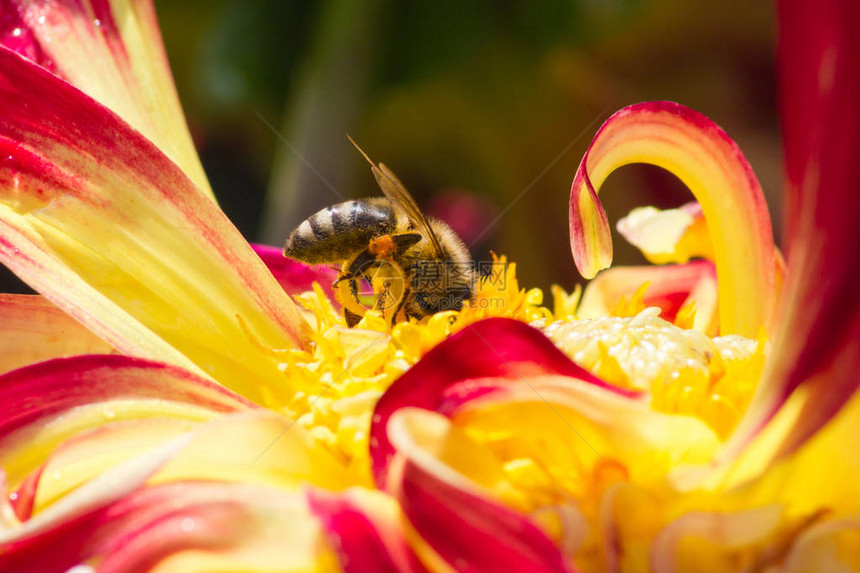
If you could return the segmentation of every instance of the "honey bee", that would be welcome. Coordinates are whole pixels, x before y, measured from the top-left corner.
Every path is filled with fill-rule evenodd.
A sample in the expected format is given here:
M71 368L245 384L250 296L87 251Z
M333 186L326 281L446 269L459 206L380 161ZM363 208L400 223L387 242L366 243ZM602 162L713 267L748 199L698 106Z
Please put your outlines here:
M285 242L284 256L310 264L341 264L340 273L334 285L335 294L342 306L347 324L351 327L358 323L368 308L359 294L358 283L363 280L373 286L375 301L372 308L379 310L392 323L412 317L418 319L445 310L459 310L473 295L475 272L471 256L465 244L445 222L425 216L405 187L390 169L381 163L376 165L350 137L353 144L371 165L372 172L384 196L343 202L326 208L312 215L295 229Z

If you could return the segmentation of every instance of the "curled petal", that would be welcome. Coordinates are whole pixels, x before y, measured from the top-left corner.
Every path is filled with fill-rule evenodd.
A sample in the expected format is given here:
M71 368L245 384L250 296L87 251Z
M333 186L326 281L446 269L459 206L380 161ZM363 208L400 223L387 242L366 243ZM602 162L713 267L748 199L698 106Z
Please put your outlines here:
M434 456L445 448L448 421L440 415L406 407L391 418L389 432L397 450L398 463L393 469L391 485L417 538L414 543L420 558L429 566L441 562L458 569L480 572L502 571L569 572L575 571L565 560L558 547L526 517L495 500L478 486Z
M61 0L49 2L38 0L0 0L0 45L8 47L63 78L115 112L154 143L181 167L198 188L210 196L212 192L197 155L180 105L163 46L154 8L150 0Z
M860 18L860 4L846 0L811 5L801 2L784 1L779 4L780 45L781 115L785 144L787 187L788 272L779 331L761 384L728 453L737 453L784 405L797 415L777 448L776 456L787 455L819 430L843 407L859 385L860 300L856 294L860 273L856 258L856 248L860 243L860 205L856 197L860 168L855 156L860 146L860 74L860 39L855 24Z
M243 238L212 201L194 192L192 184L166 156L107 109L26 59L0 48L0 158L0 259L48 299L99 334L120 351L197 368L259 402L271 401L283 378L277 359L267 348L284 348L305 342L307 325L299 312Z
M606 384L571 361L548 339L535 329L512 319L493 318L478 322L464 329L428 352L419 362L392 384L376 405L373 418L370 441L374 475L378 485L383 486L393 451L386 429L389 419L398 409L408 406L449 413L464 402L502 390L506 384L537 374L556 374L573 377L622 395L630 396L634 394ZM484 385L480 379L489 379Z
M775 281L774 248L769 216L760 186L749 165L737 146L716 124L692 110L670 102L648 102L627 107L609 118L595 136L578 169L571 189L570 204L571 246L575 262L582 275L589 279L611 263L612 251L608 221L596 193L608 175L617 168L630 163L644 162L663 167L680 178L698 200L707 221L719 280L720 322L722 333L756 337L762 325L768 326L771 319Z
M108 354L111 350L111 346L41 296L0 294L0 320L3 330L0 340L0 374L29 364L60 357L83 354Z
M845 570L847 563L857 563L857 541L860 537L860 516L855 514L845 518L828 520L814 525L802 533L792 545L784 561L784 573L807 573L817 571L836 571Z
M653 543L650 556L651 570L657 573L680 573L701 564L702 553L682 554L682 540L688 537L695 537L706 541L722 549L736 549L760 541L773 532L780 524L783 508L776 505L733 513L701 512L689 512L675 520L659 533Z

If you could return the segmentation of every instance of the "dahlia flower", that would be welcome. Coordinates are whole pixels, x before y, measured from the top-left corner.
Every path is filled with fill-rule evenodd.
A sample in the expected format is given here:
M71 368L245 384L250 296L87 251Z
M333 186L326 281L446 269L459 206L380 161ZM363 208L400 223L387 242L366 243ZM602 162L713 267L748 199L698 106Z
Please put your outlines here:
M553 288L551 309L540 290L519 288L515 265L498 256L463 309L393 324L372 308L349 329L327 289L333 273L285 260L275 248L249 245L218 208L192 146L167 66L151 3L146 0L2 0L0 17L0 260L41 294L0 296L0 491L0 571L729 571L851 571L860 569L857 456L849 447L860 426L856 375L860 326L852 251L860 242L851 190L860 176L853 154L860 146L860 37L852 32L860 11L849 1L780 3L780 76L788 183L787 266L774 246L770 222L759 184L738 146L711 120L676 103L651 102L623 108L600 128L574 177L569 207L573 261L591 282L582 293ZM680 177L697 201L674 210L636 209L618 226L658 266L611 268L608 222L596 193L611 171L630 162L655 163Z

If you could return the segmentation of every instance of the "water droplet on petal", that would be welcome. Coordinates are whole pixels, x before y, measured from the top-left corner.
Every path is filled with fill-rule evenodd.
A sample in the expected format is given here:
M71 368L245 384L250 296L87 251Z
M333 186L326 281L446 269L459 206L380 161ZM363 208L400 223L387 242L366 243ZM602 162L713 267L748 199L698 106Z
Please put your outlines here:
M95 19L94 18L93 23L96 27L100 27L101 26L101 22L100 19Z
M20 185L20 178L19 173L21 165L13 155L9 155L0 162L0 168L7 172L12 176L11 178L14 189L18 189Z
M19 28L15 28L12 32L12 36L17 38L18 37L22 34L22 30Z
M72 567L64 573L95 573L95 569L87 565L80 564Z
M37 20L39 24L44 24L46 20L46 16L42 15Z
M180 526L183 531L188 532L192 531L196 525L194 519L187 517L182 519Z
M12 501L16 501L18 497L18 493L16 492L10 492L8 495L9 500Z

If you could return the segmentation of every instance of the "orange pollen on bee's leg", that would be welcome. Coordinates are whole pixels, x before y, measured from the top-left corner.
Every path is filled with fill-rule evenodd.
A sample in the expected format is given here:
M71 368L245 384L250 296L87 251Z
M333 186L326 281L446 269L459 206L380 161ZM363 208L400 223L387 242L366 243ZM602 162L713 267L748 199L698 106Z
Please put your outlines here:
M383 236L370 240L368 249L370 253L377 257L387 258L392 256L396 251L396 246L393 239L390 235L383 235Z

